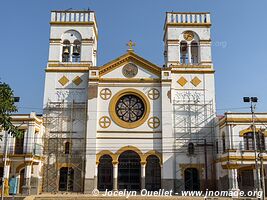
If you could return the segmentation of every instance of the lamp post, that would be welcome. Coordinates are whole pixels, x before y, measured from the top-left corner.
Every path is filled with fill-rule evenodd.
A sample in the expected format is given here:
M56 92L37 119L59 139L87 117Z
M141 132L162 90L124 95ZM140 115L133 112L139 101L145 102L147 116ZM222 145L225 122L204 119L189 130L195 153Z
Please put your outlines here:
M243 101L247 103L250 103L250 106L252 118L252 127L253 133L254 147L255 161L256 179L255 187L257 190L262 192L261 183L261 178L259 170L258 159L257 143L256 138L257 140L256 134L255 119L255 115L256 103L258 102L258 98L256 97L243 97ZM258 199L262 199L262 198L258 198ZM263 198L264 199L264 196Z

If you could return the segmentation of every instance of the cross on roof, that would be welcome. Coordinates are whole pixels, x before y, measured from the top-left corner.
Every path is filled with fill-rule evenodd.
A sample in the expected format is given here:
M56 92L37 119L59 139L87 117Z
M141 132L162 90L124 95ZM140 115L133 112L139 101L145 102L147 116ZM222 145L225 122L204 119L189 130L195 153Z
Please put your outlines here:
M132 42L132 40L130 40L127 44L128 48L129 46L128 51L133 51L133 46L136 46L136 43Z

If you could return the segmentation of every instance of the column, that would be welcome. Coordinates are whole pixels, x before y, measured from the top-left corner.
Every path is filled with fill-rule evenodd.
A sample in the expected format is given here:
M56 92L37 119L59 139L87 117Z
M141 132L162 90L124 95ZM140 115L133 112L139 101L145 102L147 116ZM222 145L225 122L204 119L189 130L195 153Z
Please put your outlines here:
M229 187L230 185L230 190L232 191L234 195L233 194L232 198L238 198L238 194L239 190L238 186L237 173L237 169L230 169L228 170L229 174L230 183Z
M145 178L146 174L145 176L146 168L146 162L144 161L145 162L141 162L141 190L144 189L145 189Z
M95 170L94 183L94 189L97 189L98 187L98 164L100 163L96 163Z
M22 186L22 193L25 195L30 195L31 184L31 180L32 166L32 161L25 161L25 172L24 176L25 176L24 182L24 186Z
M191 64L192 62L191 48L191 44L188 44L188 63Z
M113 166L113 189L114 191L118 190L118 162L116 161L114 161L112 162Z

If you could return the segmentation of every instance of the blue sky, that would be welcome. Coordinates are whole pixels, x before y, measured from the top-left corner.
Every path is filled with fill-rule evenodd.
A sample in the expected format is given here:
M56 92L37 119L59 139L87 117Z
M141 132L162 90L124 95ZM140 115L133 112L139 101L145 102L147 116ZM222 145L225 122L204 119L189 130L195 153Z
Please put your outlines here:
M249 111L249 105L242 103L242 96L258 96L259 100L256 110L267 113L267 58L267 46L266 42L267 30L266 16L267 0L254 1L250 0L124 0L44 0L40 1L32 0L7 0L1 2L1 10L0 14L1 24L0 38L2 38L0 52L1 57L0 72L0 80L9 83L16 95L22 97L19 105L19 113L27 113L31 111L42 112L42 108L45 68L48 56L50 10L64 10L69 8L78 9L90 9L96 11L99 30L98 64L101 65L123 54L127 48L125 44L130 39L137 43L135 50L137 54L162 67L163 61L163 27L166 11L211 11L213 51L213 60L216 71L216 88L217 110L218 114L228 111Z

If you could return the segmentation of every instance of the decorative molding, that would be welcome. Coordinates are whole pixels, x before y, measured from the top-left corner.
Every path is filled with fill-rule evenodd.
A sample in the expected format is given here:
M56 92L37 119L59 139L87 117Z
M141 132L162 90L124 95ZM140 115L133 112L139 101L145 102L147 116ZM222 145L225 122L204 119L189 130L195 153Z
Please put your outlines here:
M69 81L69 79L64 75L57 81L63 86L65 86Z
M178 80L177 83L183 87L185 86L185 85L188 81L186 79L186 77L185 79L182 75Z
M192 85L193 84L196 88L201 82L201 80L197 77L196 76L190 81Z
M82 82L83 80L78 76L76 76L73 80L72 82L77 86L79 86Z

